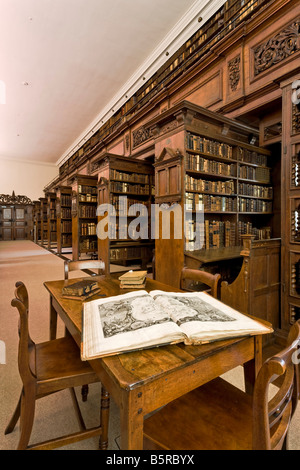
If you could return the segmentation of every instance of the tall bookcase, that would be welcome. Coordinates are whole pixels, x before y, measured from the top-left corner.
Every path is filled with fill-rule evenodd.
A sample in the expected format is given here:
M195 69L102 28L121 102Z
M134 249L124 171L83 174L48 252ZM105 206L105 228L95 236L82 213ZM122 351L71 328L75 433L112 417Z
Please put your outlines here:
M55 247L56 247L57 243L57 230L56 207L56 193L54 192L49 192L51 193L46 193L47 201L47 243L48 249Z
M96 232L97 222L96 214L97 206L97 177L77 174L69 182L72 188L72 204L71 208L72 220L72 248L73 260L77 260L90 257L96 256L97 252L97 236Z
M33 238L34 242L38 244L41 240L41 202L39 201L33 201Z
M215 260L221 259L225 251L242 244L240 235L251 232L258 240L278 236L277 229L273 224L273 209L272 205L274 189L272 185L271 152L254 144L258 139L258 131L253 128L187 102L182 102L152 120L149 125L155 138L155 203L178 204L181 209L181 219L176 219L175 226L181 225L181 236L175 236L171 229L171 240L163 239L161 230L155 242L156 272L156 279L171 285L179 286L181 270L185 262L185 254L193 253L193 256L205 256L213 249ZM196 218L196 208L204 213L203 217ZM167 266L164 259L172 260Z
M63 248L72 248L72 216L71 212L72 200L72 188L68 186L59 186L56 191L56 206L57 228L57 252L61 255Z
M48 198L44 197L43 198L39 198L41 204L40 207L40 213L41 233L41 238L40 242L42 246L47 244L48 236L48 228L47 209L47 199Z
M282 106L283 128L282 139L283 163L285 187L284 196L284 207L286 215L282 220L283 230L282 263L282 302L281 327L287 334L290 328L291 324L300 319L300 112L298 76L293 76L282 83Z
M98 172L98 205L104 209L98 218L103 233L98 239L98 250L99 256L105 263L106 274L110 273L110 264L127 265L139 263L144 270L147 264L152 258L152 253L154 245L151 239L150 221L153 179L153 167L151 163L132 158L109 154L105 154L98 159L94 165ZM105 204L110 204L111 212L105 211ZM142 229L138 222L142 223Z

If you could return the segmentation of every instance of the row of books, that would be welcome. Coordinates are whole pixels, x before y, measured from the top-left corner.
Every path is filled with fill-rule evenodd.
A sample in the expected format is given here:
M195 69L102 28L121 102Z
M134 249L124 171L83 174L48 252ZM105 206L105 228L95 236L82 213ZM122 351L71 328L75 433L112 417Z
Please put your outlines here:
M63 246L72 246L72 235L68 234L62 234L61 241Z
M257 167L243 166L239 166L238 176L241 178L255 180L267 183L271 182L270 181L270 170L269 168Z
M56 226L56 221L51 221L50 224L50 230L51 232L55 232L56 230L57 224Z
M110 178L113 179L125 181L130 182L135 182L143 184L149 183L149 175L145 174L135 173L127 173L120 171L112 169L110 171Z
M55 219L56 217L56 210L54 209L49 209L48 213L48 217L51 219Z
M236 224L229 221L212 221L206 220L202 225L194 221L189 221L185 228L186 240L186 251L192 251L200 249L209 249L236 246Z
M87 239L82 240L79 244L79 250L80 252L91 251L97 251L97 240L95 240L87 238Z
M72 233L72 221L62 221L61 224L61 231L67 233Z
M67 208L65 207L61 209L61 218L65 219L67 218L71 218L71 208Z
M267 157L268 156L259 154L255 151L254 151L239 147L238 150L238 157L239 161L247 163L255 164L263 166L267 166L268 160L267 162Z
M141 247L124 247L120 248L111 248L110 251L110 259L113 260L118 260L135 259L139 259L141 256Z
M244 198L240 197L242 198L239 198L239 211L242 212L260 212L265 213L272 212L272 202L259 199Z
M205 153L215 156L218 156L226 158L232 158L232 146L224 143L215 141L199 136L194 135L189 133L187 133L186 141L186 145L188 149Z
M97 188L96 186L84 185L78 185L78 193L87 194L96 194L97 192Z
M218 175L232 176L236 176L236 164L228 164L221 162L213 160L209 160L204 158L199 155L186 155L186 170L199 171L206 173L210 173Z
M273 188L270 186L265 186L255 185L247 183L239 183L238 187L239 189L239 194L244 195L256 197L267 198L273 199Z
M97 227L96 223L81 223L80 230L80 235L86 236L87 235L96 235L96 227Z
M98 195L89 193L85 194L80 194L82 193L78 194L78 201L81 202L93 202L97 203L97 196Z
M96 206L92 205L80 205L79 208L79 217L90 218L96 218Z
M143 203L143 204L147 209L149 212L150 204L150 203L142 201L139 199L132 198L128 197L124 197L115 195L111 195L111 203L114 207L118 216L119 214L120 216L128 214L128 210L131 206L135 204L139 204Z
M236 224L229 221L213 221L205 220L205 248L208 249L212 248L229 247L236 245Z
M247 234L251 234L254 235L255 239L259 240L266 239L270 239L271 237L271 227L267 226L267 227L258 228L254 227L253 226L251 222L245 222L239 221L238 224L238 239L240 246L242 243L242 239L241 235Z
M60 198L61 206L70 206L71 204L71 195L62 194Z
M110 240L134 240L142 238L142 234L139 230L139 226L136 228L135 226L131 226L131 224L125 223L118 223L114 224L109 224L107 232L107 235ZM148 232L147 230L147 234L148 236Z
M221 211L226 212L224 211L236 212L237 206L236 198L229 197L223 196L217 196L204 194L190 193L186 192L185 199L186 209L194 211L203 209L206 211Z
M133 184L125 182L118 182L115 181L111 182L111 191L115 192L119 192L133 194L137 194L148 195L149 193L150 188L149 184L142 185L138 184Z
M234 180L220 181L221 180L213 181L201 179L198 179L186 174L185 177L185 184L186 190L193 190L201 192L214 192L226 194L234 194Z

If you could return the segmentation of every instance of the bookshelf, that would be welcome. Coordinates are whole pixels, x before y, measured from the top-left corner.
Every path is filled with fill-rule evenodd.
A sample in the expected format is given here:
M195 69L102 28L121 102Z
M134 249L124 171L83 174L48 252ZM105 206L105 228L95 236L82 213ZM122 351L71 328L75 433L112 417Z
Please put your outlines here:
M47 201L47 243L48 249L50 249L57 246L57 230L56 207L56 195L55 191L50 193L46 193Z
M197 204L202 204L206 216L204 233L205 239L205 249L217 248L241 245L241 234L252 233L256 239L265 239L271 237L271 225L265 225L266 216L272 215L273 188L271 184L271 169L268 165L269 152L258 148L249 149L240 144L229 144L207 138L194 132L187 132L186 139L185 188L186 192L185 197L187 206L195 211ZM193 251L193 244L187 241L186 251ZM222 221L217 215L224 215ZM263 216L263 220L259 220L259 215ZM191 227L195 230L194 223Z
M110 154L105 154L94 163L98 173L98 205L110 204L111 213L103 210L97 219L103 229L103 236L98 237L98 250L99 256L105 263L106 274L110 272L110 264L127 265L140 263L143 270L152 258L152 252L155 244L151 241L150 220L152 193L152 182L153 168L151 163L127 157ZM143 229L140 228L138 221L142 222ZM138 207L142 211L137 211Z
M220 250L223 260L226 251L242 244L242 234L251 234L256 239L269 239L274 236L273 215L273 207L274 189L272 183L272 161L271 152L254 144L258 139L258 130L187 102L183 102L152 120L150 126L155 137L155 203L179 204L182 210L182 239L163 240L161 236L156 240L155 247L157 266L156 279L178 287L180 271L185 262L185 256L196 252L199 257L209 250ZM171 266L163 267L163 255L174 259ZM196 215L197 208L202 212L203 217Z
M75 175L70 181L72 189L71 214L72 214L72 246L73 260L77 260L95 256L97 252L97 236L96 232L97 224L96 212L97 208L97 177L85 175Z
M72 249L72 216L71 212L72 202L72 188L68 186L62 186L57 188L56 195L56 206L57 228L57 250L58 254L61 254L63 249L66 248Z
M39 201L33 201L33 238L34 242L38 244L41 240L41 202Z
M47 244L48 236L48 229L47 210L47 199L48 198L44 197L43 198L39 198L40 202L40 212L41 232L41 238L40 242L42 246Z

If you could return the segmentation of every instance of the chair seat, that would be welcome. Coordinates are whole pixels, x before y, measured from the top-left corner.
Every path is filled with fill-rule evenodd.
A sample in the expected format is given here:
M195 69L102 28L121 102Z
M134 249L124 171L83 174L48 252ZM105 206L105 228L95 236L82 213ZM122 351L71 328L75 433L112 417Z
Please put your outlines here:
M54 391L69 387L74 387L99 381L95 373L89 363L80 359L80 349L71 336L67 336L42 343L36 344L36 369L38 393L40 394L44 393L44 388L49 394L49 388L53 388Z
M144 421L144 448L155 450L159 449L178 450L252 450L252 397L221 378L217 378L170 403Z

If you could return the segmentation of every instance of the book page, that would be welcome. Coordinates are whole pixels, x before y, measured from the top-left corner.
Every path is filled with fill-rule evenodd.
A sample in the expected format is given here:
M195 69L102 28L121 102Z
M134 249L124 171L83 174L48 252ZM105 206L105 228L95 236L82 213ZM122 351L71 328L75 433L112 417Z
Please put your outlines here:
M138 291L112 297L87 302L83 304L82 360L90 358L106 356L126 351L130 351L162 344L169 344L175 342L183 341L185 335L176 323L174 323L167 312L159 307L151 296L145 291Z
M211 341L219 339L233 338L239 336L255 334L265 334L270 333L274 330L268 328L264 325L244 315L212 297L206 293L202 292L180 293L169 293L162 291L152 291L150 294L158 305L167 312L170 316L185 333L190 340L185 340L185 344L194 344Z

